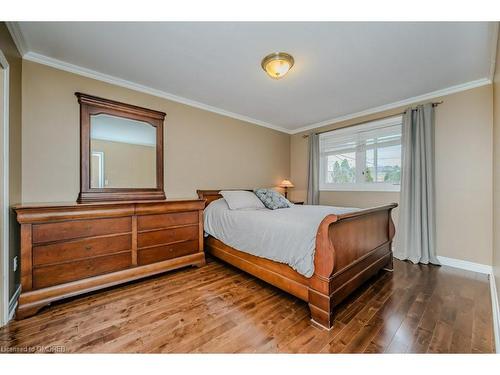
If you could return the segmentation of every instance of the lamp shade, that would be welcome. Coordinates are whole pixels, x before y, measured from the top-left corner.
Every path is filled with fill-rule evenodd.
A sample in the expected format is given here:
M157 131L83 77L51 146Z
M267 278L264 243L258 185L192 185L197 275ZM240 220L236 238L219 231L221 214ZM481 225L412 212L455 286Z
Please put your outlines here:
M294 188L292 187L294 187L293 183L289 180L286 180L286 179L281 182L280 187Z

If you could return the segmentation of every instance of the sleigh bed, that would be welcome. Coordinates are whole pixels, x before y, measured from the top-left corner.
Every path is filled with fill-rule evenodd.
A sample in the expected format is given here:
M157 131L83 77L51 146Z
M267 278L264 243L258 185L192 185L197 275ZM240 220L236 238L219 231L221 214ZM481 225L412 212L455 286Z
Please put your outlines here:
M392 241L395 231L390 212L398 205L394 203L388 205L342 214L328 214L321 222L316 233L314 260L314 274L310 277L303 276L288 265L240 251L211 236L205 239L205 251L213 256L218 258L307 302L310 308L312 320L326 329L331 328L334 320L334 307L344 300L349 294L382 269L392 271ZM205 200L205 206L222 197L219 190L197 190L198 197Z

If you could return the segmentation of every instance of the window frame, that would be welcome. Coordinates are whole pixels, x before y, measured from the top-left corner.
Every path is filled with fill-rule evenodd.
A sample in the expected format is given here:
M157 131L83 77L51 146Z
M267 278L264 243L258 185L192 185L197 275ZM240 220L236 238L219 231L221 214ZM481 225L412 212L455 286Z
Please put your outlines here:
M366 163L366 156L367 150L373 149L377 151L382 144L375 143L370 145L363 144L353 147L343 149L335 152L323 153L320 144L319 157L319 191L355 191L378 192L400 192L400 188L401 184L378 182L364 182L342 183L326 183L327 166L325 164L328 156L349 153L355 153L356 182L362 180L364 176L364 172L367 168ZM323 133L325 135L329 133L334 132L339 135L352 133L355 134L373 130L382 129L386 127L402 124L402 115L396 115L386 119L380 120L376 120L365 123L338 129ZM402 145L402 141L400 137L399 140L394 140L383 143L383 147ZM360 129L358 131L352 130L353 126Z
M99 174L98 178L99 182L99 186L96 188L104 188L105 186L104 166L104 152L100 151L91 151L92 157L96 156L100 160L98 161L99 165Z

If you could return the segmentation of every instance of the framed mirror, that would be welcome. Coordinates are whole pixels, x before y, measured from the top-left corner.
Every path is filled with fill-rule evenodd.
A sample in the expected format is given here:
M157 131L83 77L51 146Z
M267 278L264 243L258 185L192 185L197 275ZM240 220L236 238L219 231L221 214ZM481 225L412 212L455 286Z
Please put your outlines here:
M81 170L80 193L77 202L88 202L118 200L154 200L165 199L163 187L163 126L165 113L75 92L80 106L81 154Z

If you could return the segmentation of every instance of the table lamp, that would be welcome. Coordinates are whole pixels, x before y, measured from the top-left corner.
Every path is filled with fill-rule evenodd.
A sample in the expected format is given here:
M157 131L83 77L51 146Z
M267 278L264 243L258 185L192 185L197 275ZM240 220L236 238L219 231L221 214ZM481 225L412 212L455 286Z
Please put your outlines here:
M284 195L286 199L287 197L287 192L288 188L292 188L294 187L293 183L289 180L285 179L286 180L283 180L279 186L283 188L284 188Z

